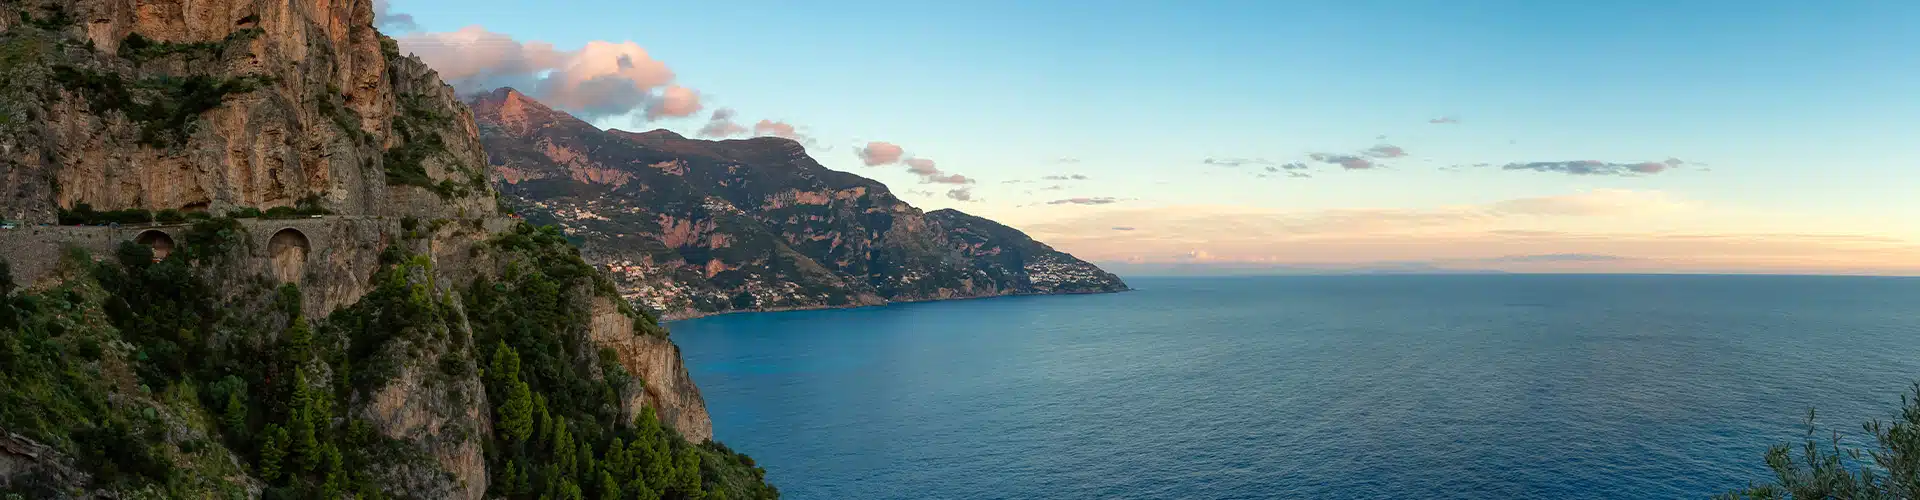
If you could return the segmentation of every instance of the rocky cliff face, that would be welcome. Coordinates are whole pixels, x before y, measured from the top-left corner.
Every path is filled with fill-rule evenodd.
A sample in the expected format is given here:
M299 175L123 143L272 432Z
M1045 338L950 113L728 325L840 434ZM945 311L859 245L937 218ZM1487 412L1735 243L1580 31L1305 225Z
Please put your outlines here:
M677 318L729 311L858 306L882 303L1032 293L1069 293L1125 290L1124 282L1086 263L1054 250L998 253L1002 248L1041 249L1017 231L980 229L967 242L951 238L952 228L893 196L886 186L870 179L825 168L808 156L800 143L778 138L714 141L692 140L664 130L641 133L599 129L508 88L471 100L500 191L531 219L558 224L582 244L589 260L612 273L626 297ZM1071 268L1084 275L1052 283L1048 273ZM952 217L946 220L968 224L984 219ZM1042 269L1038 284L1030 268Z
M84 204L103 210L134 208L221 212L242 207L269 208L311 199L340 214L485 217L495 207L478 166L483 164L469 114L451 89L417 59L403 57L372 25L371 1L165 0L134 2L115 0L15 0L0 21L0 77L9 83L0 93L0 175L10 189L0 199L0 217L53 223L57 209Z
M227 224L143 228L49 227L0 231L1 260L33 259L30 290L65 290L101 343L144 345L131 331L113 331L101 312L116 305L111 282L98 283L64 248L77 246L110 263L121 240L193 249L189 280L221 291L212 310L269 333L311 322L323 345L308 369L312 392L341 395L329 439L387 440L378 460L347 452L355 478L396 497L481 498L506 465L489 452L496 414L479 366L495 351L475 344L477 326L462 305L471 285L502 280L533 267L528 258L490 242L515 226L498 215L474 116L437 74L375 30L370 0L0 0L0 181L0 219L45 225L84 205L96 210L173 210ZM635 380L607 398L621 417L607 423L631 422L648 407L693 444L713 435L702 399L656 320L620 306L618 298L579 286L553 291L580 309L559 317L590 319L574 331L548 332L581 358L566 362L604 378L622 370ZM119 411L158 420L159 442L121 439L167 459L195 486L163 485L170 495L260 494L275 481L258 463L262 416L233 424L250 430L223 433L217 401L209 411L192 398L151 394L167 376L135 383L74 386L98 391ZM12 419L49 410L23 386L0 383L0 400L23 411L0 414L0 491L17 491L24 473L47 492L119 495L152 493L154 485L88 476L102 470L76 446L86 423ZM288 340L278 332L238 340L184 328L171 345L217 353L238 350L273 358ZM215 219L224 214L297 205L329 214L295 220ZM429 312L400 317L384 311L394 289L414 289ZM235 371L271 388L250 396L277 400L290 379ZM96 365L147 363L146 355L110 350ZM300 291L290 313L269 305L283 284ZM0 322L0 341L31 336L28 327ZM402 319L432 323L404 327L405 336L369 326ZM596 350L612 353L617 371L589 359ZM216 246L228 257L215 259L203 253ZM376 436L352 434L364 422Z

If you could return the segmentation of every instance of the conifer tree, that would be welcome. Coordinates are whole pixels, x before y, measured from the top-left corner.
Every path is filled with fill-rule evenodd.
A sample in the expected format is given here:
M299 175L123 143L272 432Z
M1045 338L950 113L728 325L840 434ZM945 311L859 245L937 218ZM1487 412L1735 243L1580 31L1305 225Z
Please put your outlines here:
M237 439L243 439L245 434L247 421L247 408L238 391L229 392L223 415L223 421L229 433Z
M276 424L269 424L264 432L261 446L258 471L262 478L270 483L281 477L283 460L286 454L286 443L288 439L288 435L285 429Z

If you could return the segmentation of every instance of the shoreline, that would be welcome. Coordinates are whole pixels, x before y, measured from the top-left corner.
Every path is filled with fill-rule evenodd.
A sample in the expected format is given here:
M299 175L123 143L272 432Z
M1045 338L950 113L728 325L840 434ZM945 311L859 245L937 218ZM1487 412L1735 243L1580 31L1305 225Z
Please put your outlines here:
M892 300L877 304L826 305L719 311L715 312L702 312L686 315L678 315L662 314L659 321L665 326L670 323L725 315L738 314L786 312L865 308L872 307L886 307L892 305L952 301L973 300L1016 297L1089 295L1122 293L1138 291L1130 286L1124 289L1108 291L1089 291L1038 293L1022 293L922 299L914 300Z

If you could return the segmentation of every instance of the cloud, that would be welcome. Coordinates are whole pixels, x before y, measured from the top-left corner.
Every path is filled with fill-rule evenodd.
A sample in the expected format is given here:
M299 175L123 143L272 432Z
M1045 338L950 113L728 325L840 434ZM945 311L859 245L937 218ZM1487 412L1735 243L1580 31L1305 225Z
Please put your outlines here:
M960 174L941 174L936 172L935 174L927 175L922 176L922 183L960 184L974 184L976 181Z
M1572 175L1603 175L1626 176L1656 174L1687 164L1676 158L1671 158L1660 162L1607 162L1594 160L1516 162L1503 165L1502 170L1526 170L1544 172L1562 173Z
M679 86L667 86L661 93L658 99L651 101L646 108L646 115L649 120L665 117L681 117L690 116L698 112L702 107L698 92L688 88Z
M854 151L866 166L876 166L890 164L898 162L904 154L904 149L898 145L881 141L874 141Z
M1428 123L1433 124L1459 124L1460 122L1457 118L1449 116L1439 117L1428 120Z
M942 172L937 169L933 160L924 158L909 158L904 162L908 167L909 172L923 177L938 175Z
M1057 181L1064 180L1089 180L1088 176L1080 174L1072 174L1068 175L1050 175L1042 177L1042 180L1053 180Z
M950 189L946 194L947 197L958 201L972 201L972 195L970 187Z
M1381 144L1368 149L1364 154L1378 158L1397 158L1406 156L1406 152L1400 147L1388 144Z
M1320 153L1314 153L1308 156L1312 159L1324 163L1338 165L1345 169L1371 169L1380 165L1367 158L1351 155Z
M1133 231L1137 229L1133 227L1123 226L1116 226L1111 228L1112 230L1119 231Z
M1063 190L1065 186L1057 185L1052 185L1047 187L1041 188L1041 190L1048 191L1052 191Z
M373 0L373 10L375 15L374 24L377 28L391 32L404 33L416 31L418 27L412 15L408 14L391 12L389 0Z
M1312 175L1302 172L1295 171L1291 171L1287 173L1289 178L1311 178Z
M545 103L592 119L629 114L637 110L659 109L655 116L684 116L699 109L696 91L668 86L676 77L664 62L652 58L645 49L632 42L589 41L578 50L560 50L548 42L518 40L476 25L450 32L406 34L396 39L402 50L418 56L447 82L464 92L478 92L509 85Z
M1072 204L1081 205L1101 205L1115 203L1120 200L1110 197L1095 197L1091 198L1083 197L1077 197L1075 198L1062 199L1046 202L1050 205Z
M771 136L799 140L803 138L795 126L784 122L763 119L759 121L754 125L753 130L754 135L759 136Z
M1613 189L1597 189L1577 194L1505 200L1491 205L1490 210L1498 214L1568 216L1589 216L1657 213L1682 211L1695 207L1693 203L1674 198L1662 192Z
M708 121L697 133L700 137L717 138L724 138L746 134L748 129L732 120L737 113L729 108L718 108L713 111Z
M1250 164L1259 165L1268 165L1274 163L1269 160L1262 158L1214 158L1208 157L1201 162L1204 164L1231 167L1237 167Z
M1064 164L1077 164L1081 163L1081 159L1070 157L1062 157L1055 160L1055 163Z
M1488 263L1529 263L1552 262L1611 262L1629 259L1621 256L1584 253L1553 253L1548 254L1514 255L1477 259L1471 260Z

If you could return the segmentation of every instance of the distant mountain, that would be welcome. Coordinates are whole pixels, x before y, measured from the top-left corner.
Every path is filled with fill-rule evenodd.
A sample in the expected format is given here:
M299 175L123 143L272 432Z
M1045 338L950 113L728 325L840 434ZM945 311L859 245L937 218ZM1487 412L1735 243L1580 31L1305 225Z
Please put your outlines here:
M600 129L509 88L474 97L471 103L499 190L521 213L537 222L558 224L581 245L587 260L612 272L624 296L675 319L729 311L861 306L891 302L1041 293L1084 293L1126 290L1124 282L1097 267L1040 244L1007 226L947 209L929 215L898 199L880 182L820 166L798 142L774 137L715 141L689 139L664 129L641 133Z

